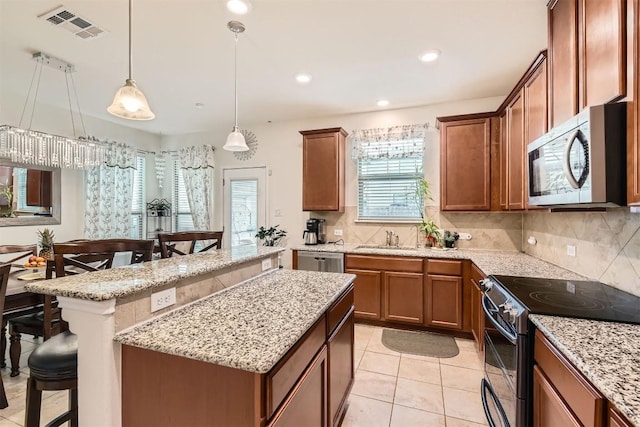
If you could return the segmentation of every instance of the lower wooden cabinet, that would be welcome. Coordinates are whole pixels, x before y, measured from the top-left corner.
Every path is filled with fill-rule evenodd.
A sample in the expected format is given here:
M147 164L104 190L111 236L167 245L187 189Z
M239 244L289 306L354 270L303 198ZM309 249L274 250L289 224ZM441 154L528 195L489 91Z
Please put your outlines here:
M295 388L279 412L275 414L272 420L268 425L270 427L285 427L312 426L327 427L327 352L325 346L320 353L316 356L312 363L303 376L298 382Z
M354 282L354 296L355 314L358 318L378 320L381 319L381 279L382 273L378 271L347 269L346 273L354 274L357 276Z
M424 319L423 312L423 301L424 295L423 274L413 273L389 272L384 272L384 313L383 320L395 321L400 322L422 324Z
M354 336L354 319L353 308L344 319L327 341L328 357L329 362L328 367L328 422L329 426L337 426L346 407L346 403L354 378L354 356L353 352Z
M533 423L534 427L563 426L571 426L580 427L581 423L573 414L556 390L539 368L538 366L534 366L533 381L533 393L534 397L533 412Z
M463 284L462 277L437 275L428 275L427 280L426 295L425 302L426 314L425 325L460 330L463 326Z
M631 427L634 425L612 407L610 406L608 410L608 427Z
M471 286L471 307L470 311L471 321L471 331L478 346L479 351L484 351L484 341L485 315L482 306L482 297L483 293L479 282L484 278L484 274L474 265L472 265L470 278Z

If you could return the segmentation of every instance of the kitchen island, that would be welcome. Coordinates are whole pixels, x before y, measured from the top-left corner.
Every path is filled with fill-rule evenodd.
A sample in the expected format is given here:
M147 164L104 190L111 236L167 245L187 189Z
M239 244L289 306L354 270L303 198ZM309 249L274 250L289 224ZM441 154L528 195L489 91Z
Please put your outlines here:
M121 331L169 312L263 274L278 271L278 255L285 249L274 247L244 247L220 250L153 261L135 265L30 283L25 287L27 291L57 296L64 320L69 322L70 330L78 336L78 365L79 425L96 426L121 426L121 344L114 341L115 335ZM154 309L151 296L161 291L174 292L174 299L168 298L168 303Z

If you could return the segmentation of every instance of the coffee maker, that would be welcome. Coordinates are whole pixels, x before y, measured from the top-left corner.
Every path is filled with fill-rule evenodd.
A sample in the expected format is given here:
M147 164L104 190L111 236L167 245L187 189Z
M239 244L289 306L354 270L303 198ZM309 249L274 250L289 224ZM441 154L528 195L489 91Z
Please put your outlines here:
M306 229L303 234L304 241L305 245L311 245L322 244L326 243L325 223L325 219L311 218L306 221Z

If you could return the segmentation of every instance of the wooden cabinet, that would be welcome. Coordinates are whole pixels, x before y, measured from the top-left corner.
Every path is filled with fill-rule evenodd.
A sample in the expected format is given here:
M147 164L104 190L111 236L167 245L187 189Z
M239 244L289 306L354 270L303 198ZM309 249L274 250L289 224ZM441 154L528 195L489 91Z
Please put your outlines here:
M343 411L346 410L346 403L354 378L354 357L353 353L354 339L354 319L353 308L351 307L347 315L329 338L327 344L329 365L328 366L328 420L329 426L337 426L342 416Z
M332 128L319 130L299 131L303 136L303 211L344 211L345 191L345 140L347 133L343 128Z
M622 415L613 408L610 403L608 410L608 427L631 427L634 425Z
M638 1L627 2L632 11L632 20L634 23L633 27L629 30L629 42L631 46L631 54L628 59L632 64L633 75L632 80L633 92L632 96L633 100L628 106L629 111L627 125L627 205L640 205L640 91L640 5Z
M550 110L551 127L559 125L586 107L618 100L626 95L626 15L625 0L554 0L549 5L548 21L549 27Z
M482 297L483 293L479 282L484 278L484 274L473 264L471 268L470 280L472 289L471 290L471 330L477 345L479 351L483 351L484 347L484 341L485 315L482 306Z
M557 126L578 113L578 27L577 0L557 0L549 4L548 18L549 34L548 56L549 60L550 94L550 127Z
M507 129L506 147L507 157L507 208L510 210L524 209L525 203L524 199L525 189L524 170L525 156L524 131L524 91L522 88L506 109Z
M51 208L52 204L52 197L53 175L51 171L32 169L27 169L26 194L26 205L31 206Z
M425 325L450 329L462 330L463 326L463 296L462 261L450 260L435 260L429 259L427 263L426 290L425 295Z
M440 209L446 211L491 210L490 153L490 139L491 119L489 114L452 117L439 117L441 138L441 170L440 174L441 188Z
M384 315L383 320L421 324L423 323L423 300L424 296L423 291L423 274L413 273L389 272L384 272Z
M360 270L347 268L345 272L353 274L357 276L354 282L354 298L355 314L358 318L378 320L381 319L381 280L382 274L380 271Z
M538 329L535 334L534 351L535 366L534 371L534 385L533 418L534 426L563 425L572 425L590 427L603 427L605 423L605 412L607 401L589 382L552 344ZM547 422L551 420L561 420L565 423L554 424Z

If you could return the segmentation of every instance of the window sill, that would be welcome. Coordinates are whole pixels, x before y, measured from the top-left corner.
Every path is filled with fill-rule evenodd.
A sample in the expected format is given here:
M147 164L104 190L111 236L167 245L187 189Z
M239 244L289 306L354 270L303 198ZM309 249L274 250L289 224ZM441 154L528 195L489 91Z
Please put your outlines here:
M353 222L358 223L367 223L390 224L398 224L419 225L421 222L421 220L413 219L405 219L407 220L399 219L394 219L390 218L388 219L357 219Z

